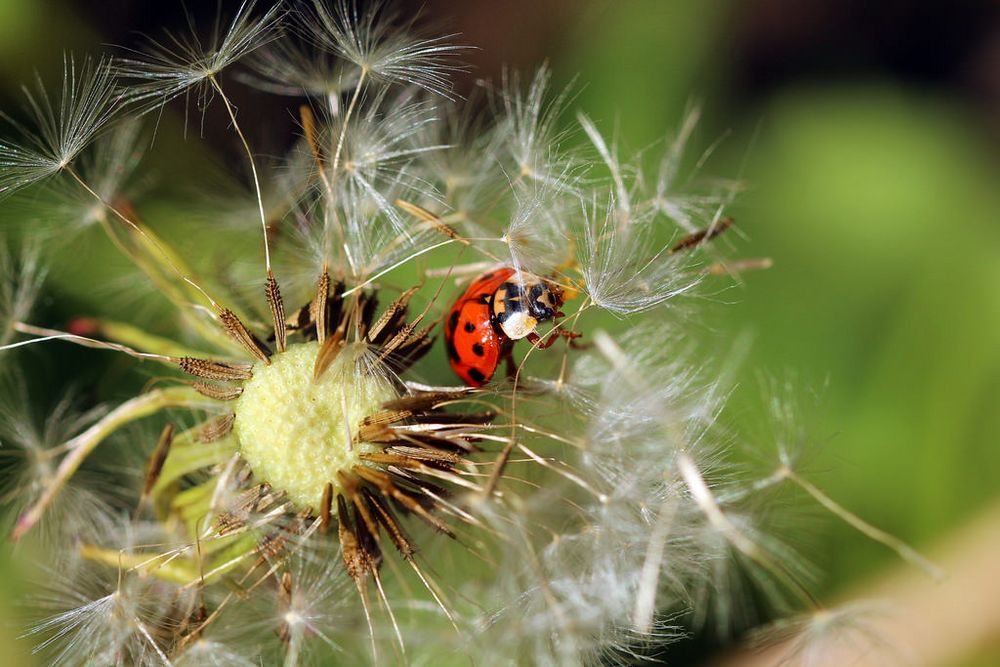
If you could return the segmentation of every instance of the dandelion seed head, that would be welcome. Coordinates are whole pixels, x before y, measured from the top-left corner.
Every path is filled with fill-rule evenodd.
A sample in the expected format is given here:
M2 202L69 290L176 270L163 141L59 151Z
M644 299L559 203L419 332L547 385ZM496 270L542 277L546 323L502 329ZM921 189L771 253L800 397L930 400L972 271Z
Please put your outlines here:
M459 67L451 37L427 37L382 5L316 0L305 9L247 1L203 43L193 34L150 41L113 70L102 61L68 65L63 95L54 103L41 90L28 95L40 131L0 147L0 189L12 190L66 172L41 193L61 229L98 226L148 280L119 282L134 299L152 295L176 308L177 339L136 327L134 308L122 323L82 317L72 335L26 323L43 275L34 246L0 253L0 352L8 359L13 345L65 340L167 367L145 390L110 410L78 419L60 405L43 427L20 402L0 403L0 439L17 473L3 498L17 498L15 537L54 529L51 563L82 588L53 577L54 603L30 632L54 663L240 664L348 661L434 663L452 646L477 663L566 665L635 662L682 632L671 624L741 630L762 599L776 611L820 607L809 592L812 570L793 548L781 488L786 481L862 531L911 557L905 548L848 513L791 469L797 432L776 436L781 466L761 479L731 462L726 450L743 446L725 411L731 381L699 344L703 332L677 317L680 298L725 272L725 263L703 265L733 221L722 215L739 184L699 176L711 148L687 169L696 112L685 119L654 174L581 111L575 130L565 130L570 91L552 91L547 66L525 79L509 71L476 107L453 99L450 75ZM190 94L204 113L215 95L241 154L237 175L253 177L233 195L197 198L214 210L180 247L141 220L138 120L153 107ZM287 155L262 158L243 129L259 119L233 106L222 72L240 61L254 70L249 82L265 93L307 97L297 111L300 132ZM541 325L516 310L514 290L477 295L474 320L461 321L454 306L474 274L501 269L562 291ZM441 375L464 354L485 356L484 343L497 344L496 376L480 387L459 386ZM139 481L121 504L117 486L88 480L92 460L113 461L119 479ZM449 334L493 333L496 338L433 350L444 319ZM150 442L142 465L125 455ZM573 148L570 131L591 145Z

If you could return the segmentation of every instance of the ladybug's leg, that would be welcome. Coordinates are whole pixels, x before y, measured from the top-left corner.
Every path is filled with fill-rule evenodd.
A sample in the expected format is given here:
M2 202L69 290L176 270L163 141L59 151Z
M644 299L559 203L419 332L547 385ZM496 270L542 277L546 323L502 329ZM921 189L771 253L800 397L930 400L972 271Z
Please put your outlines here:
M505 364L506 374L507 378L512 380L515 377L517 369L513 354L513 345L508 345L502 353Z
M584 349L588 348L592 345L588 343L578 343L575 339L582 337L583 334L567 330L559 329L554 332L554 334L568 339L570 346L574 349ZM559 311L553 316L557 319L565 317L563 312ZM552 340L546 347L552 344Z
M581 337L581 333L561 329L557 329L550 335L548 339L544 340L535 332L528 333L527 340L540 349L545 349L551 347L560 337L569 339L572 345L574 339Z
M554 343L558 336L551 337L544 342L535 331L528 334L527 339L531 344L541 349L545 349L549 347Z

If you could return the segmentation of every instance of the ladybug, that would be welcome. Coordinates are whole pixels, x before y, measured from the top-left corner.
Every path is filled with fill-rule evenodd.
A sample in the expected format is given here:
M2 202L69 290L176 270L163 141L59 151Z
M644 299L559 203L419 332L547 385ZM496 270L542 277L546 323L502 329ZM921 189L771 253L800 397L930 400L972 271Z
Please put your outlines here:
M454 303L445 322L445 342L450 364L455 373L470 386L481 386L491 380L502 358L512 363L511 351L515 341L524 338L541 347L549 347L561 335L572 338L579 334L560 331L544 343L535 331L539 323L563 316L559 309L565 301L564 291L553 282L525 272L518 274L513 268L507 267L488 272L476 278L465 292Z

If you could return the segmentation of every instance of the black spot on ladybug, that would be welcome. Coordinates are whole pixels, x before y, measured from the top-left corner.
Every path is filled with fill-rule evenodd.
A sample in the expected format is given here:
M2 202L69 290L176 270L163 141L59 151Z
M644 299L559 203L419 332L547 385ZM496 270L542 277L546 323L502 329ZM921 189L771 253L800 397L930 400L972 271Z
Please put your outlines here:
M449 329L453 331L457 329L459 317L459 312L456 310L451 314L449 322Z
M474 323L470 321L466 321L464 325L464 330L469 333L473 333L475 331L476 327Z
M484 294L479 296L479 299L481 303L485 304L489 304L491 299L491 295L489 294Z
M456 349L452 340L446 340L446 350L449 357L453 362L457 363L461 363L461 359Z
M481 343L474 343L472 346L472 350L475 355L480 357L484 356L484 349Z
M476 368L470 368L468 371L468 376L478 383L482 383L485 382L486 378L484 374Z

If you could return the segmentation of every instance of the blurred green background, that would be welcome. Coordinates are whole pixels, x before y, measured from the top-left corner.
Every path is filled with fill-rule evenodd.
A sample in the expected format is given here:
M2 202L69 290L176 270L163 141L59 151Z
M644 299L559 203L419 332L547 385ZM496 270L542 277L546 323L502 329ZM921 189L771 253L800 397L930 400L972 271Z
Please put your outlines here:
M743 237L734 241L739 256L774 258L772 270L746 275L745 284L721 293L710 309L711 326L723 341L753 336L730 417L760 413L759 374L796 378L803 418L817 446L810 461L811 479L864 518L921 548L937 544L983 507L1000 499L1000 150L1000 19L986 3L927 3L919 9L903 3L765 0L730 3L714 0L544 0L503 2L431 0L400 5L464 35L462 41L482 48L468 55L472 77L496 77L503 62L526 69L547 59L562 83L578 75L577 105L606 130L616 128L624 153L644 148L674 130L692 100L705 110L695 149L724 137L708 171L745 178L750 188L731 211ZM51 77L59 71L63 49L97 51L102 43L132 44L132 31L184 25L180 5L150 8L149 3L0 0L0 98L3 110L15 108L19 87L35 68ZM805 539L808 554L824 574L819 591L830 598L898 563L894 555L826 516ZM50 284L52 321L99 306L100 297L73 289L79 271L55 269ZM27 660L22 646L13 646L18 611L1 602L0 664ZM674 650L675 663L711 653L713 640L705 639ZM959 664L1000 664L1000 639ZM0 598L7 601L20 586L13 576L0 575ZM215 3L190 3L196 16L213 14Z

